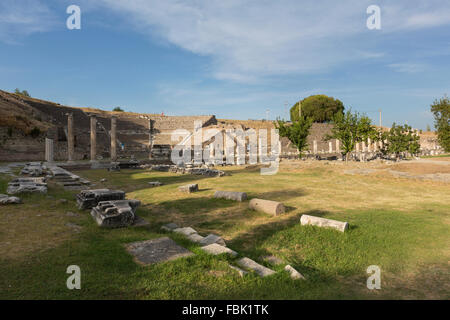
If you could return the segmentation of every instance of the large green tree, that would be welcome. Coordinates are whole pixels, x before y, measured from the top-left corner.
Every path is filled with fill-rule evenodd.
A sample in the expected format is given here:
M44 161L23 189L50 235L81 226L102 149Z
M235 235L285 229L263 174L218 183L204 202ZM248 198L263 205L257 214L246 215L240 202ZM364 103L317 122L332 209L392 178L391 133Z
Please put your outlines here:
M279 130L279 135L282 137L287 137L296 147L299 151L299 157L301 158L304 150L308 147L307 138L309 134L310 129L312 125L312 119L307 117L303 116L301 118L296 120L291 123L287 124L284 120L278 120L274 123L275 127Z
M369 138L376 142L379 138L379 134L375 127L371 123L371 119L364 115L360 115L358 112L352 113L350 110L345 113L337 113L333 118L333 126L331 129L331 134L326 135L325 140L336 139L341 142L341 150L347 162L351 153L355 148L356 144L362 141L365 141Z
M300 115L299 108L301 105L301 115L310 118L315 122L325 123L326 122L331 122L336 114L342 114L344 110L344 105L340 100L329 97L325 95L312 95L296 103L290 110L291 121L298 120Z
M389 132L384 132L383 135L384 140L388 140L384 146L384 152L390 154L394 154L397 159L399 158L401 153L408 152L413 155L417 154L420 150L420 138L414 130L409 126L405 124L404 126L393 124Z
M435 119L435 125L437 132L438 139L439 143L446 152L450 152L450 99L446 96L438 100L435 100L431 107L431 111L434 115Z

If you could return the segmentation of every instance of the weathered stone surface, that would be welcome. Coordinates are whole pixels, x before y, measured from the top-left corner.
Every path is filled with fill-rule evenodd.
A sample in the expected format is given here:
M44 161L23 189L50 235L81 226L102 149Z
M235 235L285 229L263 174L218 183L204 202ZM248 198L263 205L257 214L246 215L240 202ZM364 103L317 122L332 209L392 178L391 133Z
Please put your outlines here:
M264 260L268 262L273 265L279 265L283 263L283 260L273 255L270 255L266 256L260 257Z
M289 272L291 278L295 280L300 279L306 280L305 279L305 277L291 266L290 265L286 265L284 269L285 270L288 272Z
M237 264L244 268L252 270L260 276L263 277L271 275L275 273L275 271L265 267L246 257L244 257L237 261Z
M222 246L226 246L224 239L217 235L213 234L209 234L208 236L204 237L202 241L199 243L203 246L205 246L211 244L216 243Z
M201 243L204 238L205 237L198 235L200 234L194 233L186 237L191 241L197 243Z
M158 181L155 181L147 183L151 186L149 187L156 187L164 185L160 182Z
M99 202L97 206L92 209L91 215L95 220L99 226L112 228L125 227L130 225L134 223L135 217L135 213L137 208L140 204L140 200L114 200L112 201L105 201Z
M328 228L332 228L342 232L344 232L349 229L348 228L349 226L348 222L342 222L334 220L318 217L307 215L302 215L300 221L302 226L303 225L311 225Z
M162 230L169 231L169 232L173 231L173 230L178 228L178 225L174 223L168 223L170 224L163 225L161 228Z
M243 277L247 274L248 274L248 272L237 267L230 264L229 267L234 270L237 271L240 276Z
M77 200L77 204L79 209L89 209L95 207L98 203L102 201L123 200L125 199L125 192L119 190L115 191L107 189L97 189L93 190L83 190L76 196Z
M136 262L146 265L167 261L178 259L178 258L192 256L193 253L177 244L171 239L167 237L160 238L149 240L131 243L126 246L128 252L132 254L135 258Z
M31 163L27 163L21 171L20 174L23 175L28 175L34 177L42 176L44 173L44 168L40 162L29 162Z
M197 231L190 227L186 227L182 228L179 228L173 229L173 232L179 233L184 235L187 236L188 236L192 234L197 233Z
M276 216L280 214L285 212L285 208L283 204L279 202L267 200L259 199L257 199L256 198L251 200L249 204L249 208L258 211L270 214Z
M223 191L216 191L214 195L214 198L222 198L224 199L237 201L241 202L246 200L247 199L247 195L245 192L241 192Z
M223 253L229 254L232 256L237 256L237 252L234 251L224 246L222 246L216 243L215 243L208 245L201 248L204 251L210 254L214 255L225 254Z
M178 188L180 192L190 193L199 191L198 190L198 184L188 184L190 185L181 186Z
M47 193L47 183L45 183L45 178L18 178L13 180L8 184L7 193L9 194L32 193Z
M0 205L15 204L19 204L21 203L21 199L17 197L9 197L8 195L0 194Z

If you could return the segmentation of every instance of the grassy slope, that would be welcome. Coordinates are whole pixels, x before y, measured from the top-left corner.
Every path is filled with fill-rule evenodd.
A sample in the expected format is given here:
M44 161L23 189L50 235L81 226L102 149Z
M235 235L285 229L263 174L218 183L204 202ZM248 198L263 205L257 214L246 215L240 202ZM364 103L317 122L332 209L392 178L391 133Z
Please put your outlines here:
M108 230L98 229L87 212L79 212L75 207L71 194L51 185L49 195L55 199L35 195L24 198L25 205L0 208L0 299L30 298L104 299L265 299L426 298L448 298L449 220L450 204L445 197L449 192L448 185L410 180L342 175L332 167L322 166L297 170L284 169L276 176L260 176L258 170L231 169L232 176L220 178L205 178L167 173L125 170L120 173L108 173L103 170L85 171L80 174L95 182L107 176L106 187L121 188L127 191L128 198L137 198L144 202L138 213L152 223L149 227ZM126 243L168 235L159 231L160 225L173 221L182 226L191 226L204 235L212 231L225 237L229 247L248 257L260 261L260 255L273 254L284 259L306 276L309 281L292 281L284 271L263 279L251 274L242 279L226 265L231 259L224 256L212 257L202 253L197 246L179 236L170 234L175 241L196 253L193 257L147 267L136 265L124 249ZM248 204L212 199L212 193L217 189L246 191L251 196L283 201L289 211L281 217L272 217L246 209ZM299 226L299 216L305 213L348 221L352 228L344 234L331 230ZM372 263L382 268L382 291L368 291L365 286L367 275L365 270ZM68 275L64 272L70 264L80 265L82 274L82 290L68 290L65 285ZM193 182L200 184L200 192L189 195L179 194L176 189L180 185ZM64 225L69 221L83 226L81 233L74 233ZM157 180L166 184L161 188L147 188L147 182ZM80 217L66 217L66 211L78 212ZM70 199L68 204L57 203L59 197ZM6 187L5 181L0 179L0 194ZM282 266L266 265L281 272Z

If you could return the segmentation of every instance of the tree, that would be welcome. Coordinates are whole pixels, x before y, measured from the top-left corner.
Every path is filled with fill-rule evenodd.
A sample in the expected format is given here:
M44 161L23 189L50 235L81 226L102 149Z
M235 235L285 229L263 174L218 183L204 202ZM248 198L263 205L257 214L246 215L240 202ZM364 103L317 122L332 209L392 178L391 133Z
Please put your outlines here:
M16 94L21 95L26 97L30 97L29 92L28 94L27 90L20 91L20 89L16 88L14 92Z
M312 119L314 123L315 122L325 123L326 122L331 122L333 118L336 114L342 114L344 110L344 105L340 100L329 97L325 95L312 95L296 103L290 110L291 121L299 120L299 106L301 106L301 114Z
M350 110L345 113L337 113L333 118L333 126L330 134L325 137L325 140L336 139L340 141L342 146L342 152L347 162L351 153L355 148L356 144L369 138L375 141L379 140L380 134L372 124L370 118L364 115L361 116L358 112L352 113Z
M427 132L430 132L431 130L431 128L429 124L427 124L426 129Z
M389 132L383 133L383 138L387 141L384 147L384 152L390 154L395 154L396 159L400 158L401 153L408 152L412 155L417 154L420 150L420 138L417 134L411 127L406 124L402 126L394 123L393 124Z
M279 136L287 138L295 145L299 152L300 159L304 150L308 147L307 138L309 134L309 131L312 125L313 120L307 117L303 116L297 120L292 122L292 124L288 124L284 121L279 119L274 123L275 127L279 130Z
M435 100L431 107L431 111L434 115L435 119L435 126L439 143L446 152L450 152L450 99L446 96L445 96L439 100Z
M113 111L118 112L124 112L124 110L123 109L119 107L115 107L113 110Z

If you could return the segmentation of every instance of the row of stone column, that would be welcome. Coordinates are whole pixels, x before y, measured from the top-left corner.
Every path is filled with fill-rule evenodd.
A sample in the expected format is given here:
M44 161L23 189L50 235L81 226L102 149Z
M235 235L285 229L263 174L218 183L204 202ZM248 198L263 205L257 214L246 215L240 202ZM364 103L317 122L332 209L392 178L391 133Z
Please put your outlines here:
M370 137L367 141L367 143L364 141L356 144L355 151L358 152L374 152L378 150L383 148L383 141L380 141L372 143ZM328 153L332 153L334 152L338 153L341 152L340 147L340 141L336 139L335 140L335 148L333 151L333 142L329 141L328 149ZM313 154L317 154L318 152L318 147L317 140L313 140Z
M74 160L75 147L74 144L74 121L73 114L68 114L67 136L68 148L68 162L73 162ZM96 117L92 115L90 118L90 157L91 161L96 161L96 151L97 145L96 141L97 135L97 121ZM110 136L111 140L111 149L110 147L111 160L115 161L117 158L117 121L116 117L111 117L111 132ZM48 162L54 162L54 144L53 139L46 138L45 143L45 160Z

